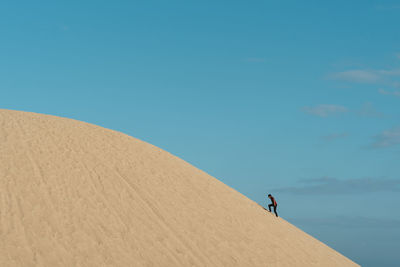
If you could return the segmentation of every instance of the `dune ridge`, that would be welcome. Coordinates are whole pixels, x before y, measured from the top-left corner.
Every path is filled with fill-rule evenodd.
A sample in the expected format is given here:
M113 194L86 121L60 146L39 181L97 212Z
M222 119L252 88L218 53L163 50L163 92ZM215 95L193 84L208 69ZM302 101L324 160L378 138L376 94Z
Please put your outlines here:
M52 116L20 111L0 110L0 266L291 266L359 266L352 261L284 220L266 212L257 204L221 182L182 160L159 148L124 134L80 121Z

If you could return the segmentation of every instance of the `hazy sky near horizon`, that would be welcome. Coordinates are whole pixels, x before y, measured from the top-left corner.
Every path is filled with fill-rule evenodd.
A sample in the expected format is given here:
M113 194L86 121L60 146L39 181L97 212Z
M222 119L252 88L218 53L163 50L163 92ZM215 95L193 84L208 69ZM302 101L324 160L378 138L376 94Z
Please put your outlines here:
M82 120L126 133L160 147L186 160L261 204L266 205L266 194L271 193L276 196L281 216L363 266L398 266L400 245L400 85L400 1L174 1L0 1L0 108L38 112Z

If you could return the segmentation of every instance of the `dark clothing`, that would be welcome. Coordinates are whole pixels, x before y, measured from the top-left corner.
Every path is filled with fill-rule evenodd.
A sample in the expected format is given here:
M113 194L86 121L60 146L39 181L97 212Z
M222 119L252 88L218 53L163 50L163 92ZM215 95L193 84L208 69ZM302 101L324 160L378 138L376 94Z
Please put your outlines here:
M269 195L269 197L272 203L268 205L269 210L271 213L271 207L274 207L274 212L277 217L278 217L277 210L276 212L277 207L277 203L273 196L271 195Z
M271 208L272 206L274 208L274 212L277 217L278 217L277 210L276 212L277 206L278 205L270 204L268 206L270 212L271 212Z

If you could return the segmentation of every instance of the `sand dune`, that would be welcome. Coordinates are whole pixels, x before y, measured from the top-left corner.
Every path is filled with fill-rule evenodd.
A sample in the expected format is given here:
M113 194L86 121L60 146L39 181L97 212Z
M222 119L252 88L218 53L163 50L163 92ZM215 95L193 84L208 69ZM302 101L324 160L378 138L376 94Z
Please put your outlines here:
M124 134L86 123L58 117L17 111L0 110L0 266L212 266L359 266L353 262L287 222L264 211L259 205L200 170L163 150Z

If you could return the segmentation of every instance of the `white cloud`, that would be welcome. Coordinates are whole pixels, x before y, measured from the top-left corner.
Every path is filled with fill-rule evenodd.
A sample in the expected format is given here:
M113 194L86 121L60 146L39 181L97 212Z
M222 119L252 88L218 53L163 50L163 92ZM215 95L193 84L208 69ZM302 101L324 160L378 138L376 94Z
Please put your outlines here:
M375 9L384 10L391 10L400 9L400 5L379 5L375 7L377 8Z
M327 117L333 115L344 113L348 111L347 107L336 105L320 104L322 105L319 105L312 107L307 106L302 108L302 112L303 111L309 114L321 117Z
M392 70L380 70L376 71L378 74L388 76L400 76L400 69L394 69Z
M330 75L331 78L338 80L360 83L373 83L377 82L381 78L380 75L373 71L359 70L350 70L348 71L340 72Z
M389 130L384 131L378 135L374 136L375 141L372 143L371 147L374 148L385 148L394 146L400 144L400 127L396 127L398 128L393 128Z
M329 77L333 79L338 80L357 83L369 83L367 84L376 83L387 83L391 84L396 81L392 81L393 77L400 77L400 69L391 69L389 70L350 70L331 74Z
M299 181L300 184L294 186L290 186L273 189L273 191L283 193L289 193L299 195L334 195L363 193L386 192L400 192L400 179L394 179L375 177L362 178L344 179L339 179L331 177L323 177L319 178L303 179Z
M395 88L400 88L400 81L395 81L391 83L391 86Z
M387 91L383 89L379 89L378 91L380 94L387 95L395 96L400 97L400 91Z
M363 105L356 113L361 116L366 117L376 118L380 118L384 117L384 114L376 109L372 103L368 102L367 102L363 104Z
M70 29L70 27L66 25L62 25L61 27L60 25L60 30L63 31L69 31Z

